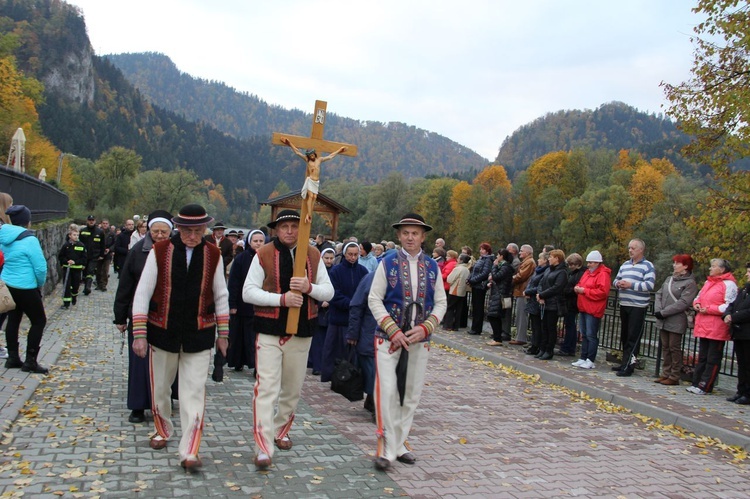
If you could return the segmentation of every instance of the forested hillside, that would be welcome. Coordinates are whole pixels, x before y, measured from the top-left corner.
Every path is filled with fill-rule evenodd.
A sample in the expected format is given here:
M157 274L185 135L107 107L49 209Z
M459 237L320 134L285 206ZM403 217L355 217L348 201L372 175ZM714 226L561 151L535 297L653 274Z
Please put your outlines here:
M647 158L669 158L682 172L691 173L695 169L678 152L688 142L687 137L678 130L673 122L667 118L641 112L625 103L611 102L593 110L568 110L549 113L521 127L504 140L495 163L505 166L511 178L518 170L524 170L537 159L550 151L581 149L597 150L601 149L618 150L625 149L639 152Z
M198 79L180 71L167 56L155 53L110 55L106 56L152 103L181 115L190 120L205 122L235 137L246 139L256 137L270 138L272 132L284 132L302 135L310 134L312 102L308 103L311 109L288 110L267 103L257 96L239 92L223 83ZM469 149L443 136L399 122L382 123L341 117L332 112L335 107L335 96L319 96L323 100L329 100L326 133L327 139L356 144L359 150L358 157L326 164L327 177L358 179L370 183L383 179L391 172L399 172L408 178L430 175L445 175L484 168L488 161Z

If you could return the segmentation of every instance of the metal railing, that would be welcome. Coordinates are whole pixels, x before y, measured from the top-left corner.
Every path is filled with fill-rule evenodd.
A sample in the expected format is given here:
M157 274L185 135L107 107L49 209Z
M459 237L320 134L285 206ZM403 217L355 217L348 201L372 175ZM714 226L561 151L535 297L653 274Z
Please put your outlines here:
M620 340L621 326L619 309L616 290L612 288L610 292L605 313L600 325L599 334L599 348L607 350L611 353L623 354ZM640 359L651 359L653 367L653 375L659 375L661 366L661 351L660 336L653 313L654 309L654 297L655 293L651 293L649 306L640 345ZM688 328L682 338L683 364L690 373L698 361L698 339L692 336L692 328ZM724 348L720 374L737 378L737 368L734 353L734 342L726 341ZM560 317L558 324L558 340L561 341L564 334L564 318ZM516 307L516 301L514 300L512 316L512 324L515 325ZM469 309L469 317L471 317L471 290L467 298ZM485 311L489 298L488 292L485 302ZM578 343L580 346L580 335Z
M15 204L23 204L31 210L32 216L31 221L35 223L63 218L67 216L69 200L67 194L47 183L31 176L0 165L0 191L10 194Z

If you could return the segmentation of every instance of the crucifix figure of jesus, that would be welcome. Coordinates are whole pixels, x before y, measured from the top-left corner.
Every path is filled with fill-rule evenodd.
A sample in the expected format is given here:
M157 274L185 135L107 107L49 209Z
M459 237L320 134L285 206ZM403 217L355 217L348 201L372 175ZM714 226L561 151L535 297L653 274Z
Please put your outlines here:
M304 160L306 164L306 178L301 191L301 198L306 201L307 207L306 214L304 219L305 223L311 223L314 206L319 190L320 167L321 163L333 159L336 155L346 152L347 147L343 146L327 156L319 157L315 149L309 149L302 153L287 137L282 137L280 142L291 147L295 154Z
M302 198L301 209L301 222L299 227L298 244L295 251L293 277L304 277L307 259L308 241L310 236L312 216L319 189L320 179L320 166L322 162L327 161L339 154L352 157L357 155L357 146L350 144L340 143L324 140L323 135L325 123L327 102L316 100L312 129L310 137L296 136L278 133L274 133L272 137L272 144L291 147L296 154L306 161L306 178L300 194ZM298 327L300 308L289 308L286 332L290 334L296 334ZM316 151L331 153L326 156L320 157ZM300 149L305 149L304 154Z

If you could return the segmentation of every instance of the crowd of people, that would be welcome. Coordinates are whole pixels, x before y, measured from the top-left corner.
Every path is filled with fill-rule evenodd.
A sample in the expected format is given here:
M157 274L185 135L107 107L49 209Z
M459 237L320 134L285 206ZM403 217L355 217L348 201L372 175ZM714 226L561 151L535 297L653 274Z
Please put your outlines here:
M171 412L178 399L181 434L178 445L180 465L188 471L199 470L207 378L213 356L212 380L222 382L226 365L238 372L248 369L255 378L253 417L256 468L264 470L273 464L275 450L290 450L293 445L291 431L307 368L323 382L331 381L338 360L351 360L363 374L364 408L372 414L377 442L376 469L387 472L395 461L414 465L416 456L406 442L421 395L432 333L440 326L446 331L481 336L486 318L491 330L490 347L517 346L543 362L558 356L578 356L572 367L595 370L599 347L599 329L613 288L619 305L622 361L612 369L620 378L634 375L652 294L662 356L661 373L653 382L677 386L684 373L684 336L691 326L698 343L698 356L688 391L700 396L712 392L725 357L725 342L733 340L738 372L737 391L728 401L750 405L750 262L747 266L748 285L739 290L728 261L714 258L704 285L698 289L691 255L674 255L672 273L657 290L654 266L646 258L646 244L638 238L628 242L629 258L613 272L596 249L583 256L547 246L536 255L531 245L510 243L495 253L489 243L480 243L476 259L470 246L453 251L438 237L430 254L425 251L426 234L432 229L419 214L409 213L393 225L396 241L373 243L352 238L335 244L320 234L310 241L303 275L295 275L294 263L301 220L296 210L282 210L266 226L243 233L214 220L199 204L184 206L176 216L161 209L117 227L90 215L83 226L72 224L57 257L63 272L63 309L77 305L81 283L84 295L108 288L111 262L118 279L113 309L115 326L128 338L129 353L127 406L131 423L144 423L150 411L155 431L149 442L152 450L164 449L176 435ZM49 372L37 362L46 320L41 292L48 271L38 240L29 229L32 212L0 194L4 217L0 232L0 261L4 260L1 276L17 306L6 315L7 367L42 374ZM20 355L18 329L23 314L31 323L23 362ZM287 321L291 307L300 310L296 331L289 334ZM565 330L558 342L559 322Z

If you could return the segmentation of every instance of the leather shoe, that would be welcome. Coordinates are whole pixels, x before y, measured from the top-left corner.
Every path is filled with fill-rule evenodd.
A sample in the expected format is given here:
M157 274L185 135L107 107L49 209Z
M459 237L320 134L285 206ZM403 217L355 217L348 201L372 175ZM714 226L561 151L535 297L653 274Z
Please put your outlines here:
M540 350L535 356L535 358L540 359L547 353L545 352Z
M736 405L737 404L744 405L750 405L750 397L744 395L735 400Z
M539 349L534 347L531 347L524 351L524 353L527 355L538 355L539 353Z
M661 383L669 378L665 377L662 376L662 377L657 378L652 382L657 383Z
M293 444L292 440L288 437L290 436L285 436L284 438L278 439L279 438L274 439L275 444L278 449L282 450L289 450L292 448Z
M381 471L386 471L389 469L391 464L389 460L383 457L377 457L374 461L374 466L376 470Z
M144 410L133 410L129 416L128 421L131 423L142 423L145 421L145 417Z
M620 365L615 366L611 367L611 371L620 371L622 370L622 366Z
M182 461L181 461L180 465L188 472L195 472L202 467L202 462L199 457L195 456L197 457L192 458L188 458Z
M270 457L264 453L259 453L261 454L256 455L254 459L254 464L258 470L265 470L272 465L272 461Z
M481 332L469 331L468 330L467 334L472 335L481 335Z
M667 379L662 380L660 383L663 385L672 386L678 385L681 383L677 380L675 380L667 378Z
M398 461L405 464L412 465L416 463L416 458L413 453L409 452L406 453L401 455L397 457L397 461Z
M732 402L737 402L735 401L742 397L742 395L738 393L733 394L735 395L726 398L727 401Z
M526 342L515 340L513 340L508 343L511 345L525 345L526 343Z
M627 377L632 376L633 372L633 369L625 368L627 369L622 370L618 370L616 373L617 376L622 377Z
M553 357L553 353L551 352L546 352L540 357L538 357L540 361L541 360L551 360Z
M155 450L159 450L164 449L167 445L168 440L161 438L153 437L150 441L150 447Z

